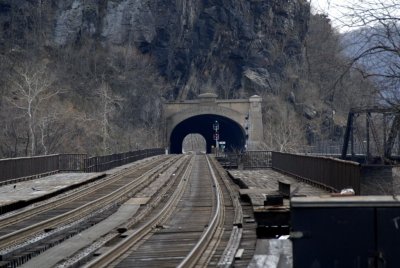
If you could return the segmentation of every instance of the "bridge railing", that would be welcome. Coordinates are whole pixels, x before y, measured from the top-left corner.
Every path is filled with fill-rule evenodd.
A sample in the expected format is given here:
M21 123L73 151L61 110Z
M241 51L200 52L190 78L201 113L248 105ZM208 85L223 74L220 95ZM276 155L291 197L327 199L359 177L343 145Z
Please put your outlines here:
M232 152L220 154L217 158L221 165L226 168L236 168L241 167L245 169L266 168L271 168L271 151L247 151L245 152Z
M252 168L267 168L271 167L272 161L271 163L272 152L270 151L247 151L242 154L241 159L241 160L243 164L243 168L247 169Z
M276 152L272 152L272 168L294 176L309 182L316 183L336 192L346 188L352 188L356 194L360 194L361 182L361 165L358 163L350 161L346 161L329 157L311 156Z
M0 184L4 184L6 181L11 180L18 178L25 178L35 176L48 175L49 173L53 173L61 171L83 171L83 161L87 156L84 154L54 154L52 155L39 156L31 157L27 157L4 159L0 159Z
M87 157L87 154L59 154L59 164L58 171L63 171L74 172L83 171L84 169L84 161Z
M163 149L144 149L146 150L141 150L115 154L100 156L89 157L85 154L57 154L41 156L14 158L4 159L0 159L0 185L26 180L59 172L100 172L138 160L148 157L165 153Z
M361 183L361 165L356 162L341 160L333 157L315 156L266 151L247 151L243 153L232 153L221 156L218 159L223 166L227 168L242 168L246 169L265 168L271 168L288 174L311 183L317 184L329 190L337 192L346 188L352 188L358 194L360 193Z
M162 154L163 154L165 149L155 148L153 149L148 149L133 151L122 153L113 154L101 156L96 156L88 158L84 160L84 172L99 172L103 171L119 166L149 157Z

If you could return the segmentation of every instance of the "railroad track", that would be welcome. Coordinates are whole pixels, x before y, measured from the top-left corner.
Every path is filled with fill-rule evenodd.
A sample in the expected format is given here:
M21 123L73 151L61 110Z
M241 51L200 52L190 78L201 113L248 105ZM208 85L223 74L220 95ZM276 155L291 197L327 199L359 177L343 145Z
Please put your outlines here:
M5 234L11 230L9 230L4 228L11 226L15 229L22 229L18 227L17 228L16 224L25 220L37 214L53 209L62 205L70 202L109 185L113 183L124 176L128 176L138 174L141 172L145 172L155 165L164 161L164 158L158 158L153 161L147 162L142 163L136 167L135 171L130 170L128 169L122 170L113 174L102 179L81 187L75 190L70 191L65 194L34 205L27 208L24 208L16 212L14 211L1 216L0 219L0 236Z
M235 235L232 231L237 223L237 218L241 218L241 211L230 188L225 180L219 176L220 170L214 168L215 163L211 163L207 156L197 155L188 166L180 180L177 184L173 193L164 201L164 205L157 208L150 214L127 231L128 235L122 240L109 247L98 257L87 263L84 267L187 267L215 265L209 262L216 258L215 264L224 267L230 265L226 260L230 258L225 252L232 251L238 242L230 238ZM236 225L236 229L242 226Z
M81 188L68 195L62 197L30 209L26 209L18 213L14 213L8 217L2 217L0 220L0 243L2 258L3 262L8 260L11 266L15 266L22 263L21 258L26 261L29 257L21 257L21 252L32 252L42 238L46 237L54 240L54 235L61 241L53 241L56 244L65 239L69 236L60 237L55 231L61 226L65 226L74 222L78 222L94 216L101 220L111 214L119 204L157 179L159 175L172 165L180 166L185 160L181 157L176 157L158 158L143 165L133 170L129 169L121 171L105 179L93 184L88 187ZM67 232L70 236L78 232ZM34 239L30 242L25 242L33 237ZM104 213L104 211L109 211L109 213Z

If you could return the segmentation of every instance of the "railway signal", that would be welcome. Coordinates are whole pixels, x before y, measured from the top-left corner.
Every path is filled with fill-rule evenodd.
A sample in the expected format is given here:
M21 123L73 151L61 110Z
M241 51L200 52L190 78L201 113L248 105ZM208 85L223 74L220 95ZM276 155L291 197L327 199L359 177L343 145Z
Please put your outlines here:
M219 130L219 122L216 120L213 125L213 128L215 132L218 132Z
M215 122L213 124L213 129L214 131L213 138L215 141L215 148L216 156L218 156L218 148L219 132L219 123L216 119Z

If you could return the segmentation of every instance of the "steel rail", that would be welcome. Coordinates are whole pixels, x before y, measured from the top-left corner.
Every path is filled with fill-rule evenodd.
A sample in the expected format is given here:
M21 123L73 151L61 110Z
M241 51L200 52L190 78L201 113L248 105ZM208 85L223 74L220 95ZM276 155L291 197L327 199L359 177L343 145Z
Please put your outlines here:
M215 169L218 173L225 186L225 187L228 191L230 198L233 203L235 213L233 225L241 225L243 222L243 214L242 207L240 203L239 198L240 198L237 192L231 186L229 177L226 171L216 159L217 158L212 158L212 163Z
M146 172L128 184L115 190L115 191L77 208L73 210L50 219L38 223L14 232L0 237L0 245L4 248L17 244L38 233L42 232L46 229L54 228L60 225L68 223L82 218L82 217L106 205L117 201L121 199L130 192L141 185L142 183L150 181L146 178L155 174L175 160L178 161L183 158L174 158L165 163L165 162Z
M190 173L192 169L193 165L194 158L192 155L192 158L185 170L180 182L171 197L166 203L162 209L145 224L138 228L124 240L117 244L101 255L97 258L90 262L84 266L85 268L100 267L107 267L121 256L147 235L154 229L157 224L159 224L169 217L175 209L179 201L183 195L190 178Z
M220 267L225 267L227 268L232 266L234 262L235 255L240 245L241 240L242 236L243 213L241 205L238 196L232 188L227 177L227 174L225 170L221 168L217 161L213 157L212 163L219 175L229 193L229 195L233 205L235 214L234 218L233 227L228 243L219 260L217 266Z
M184 163L180 165L174 169L169 170L168 174L169 177L173 176L175 178L170 180L159 189L158 189L156 193L152 195L149 201L145 207L141 210L137 212L133 218L122 224L120 228L128 230L133 228L132 227L136 224L141 221L148 216L153 209L160 204L165 194L171 190L173 185L175 184L184 171L187 165L191 159L185 158ZM76 267L80 263L85 263L89 259L88 255L90 255L87 250L86 253L87 255L82 258L77 256L76 259L73 255L72 258L76 260L73 264L69 264L65 267ZM104 240L102 240L102 245L106 244L115 239L121 236L121 232L115 232ZM93 248L90 252L93 254L100 248ZM75 254L79 255L79 251ZM58 265L64 266L62 263Z
M124 178L121 176L128 176L137 171L135 168L135 171L127 170L122 170L98 182L91 183L88 185L83 186L78 189L55 200L50 203L41 204L36 206L27 208L22 211L5 216L7 217L0 218L0 228L5 228L3 227L9 226L27 219L39 213L42 213L51 209L53 209L78 199L109 185L116 182L118 180ZM159 162L161 162L157 159L149 163L145 163L137 168L139 169L143 169L153 165Z
M209 161L208 156L206 156L207 163L212 177L215 188L216 202L216 208L212 219L207 229L203 233L200 239L190 252L181 263L177 266L178 268L189 267L194 267L205 252L214 236L217 231L218 227L220 227L222 221L223 225L223 219L225 210L223 204L223 194L217 178Z

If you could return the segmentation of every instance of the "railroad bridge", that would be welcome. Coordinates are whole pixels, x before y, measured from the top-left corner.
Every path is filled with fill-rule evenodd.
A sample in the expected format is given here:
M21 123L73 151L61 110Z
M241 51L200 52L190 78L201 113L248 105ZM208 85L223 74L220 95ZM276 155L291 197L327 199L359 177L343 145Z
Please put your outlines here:
M168 147L171 153L182 153L182 141L189 134L199 134L203 136L206 141L207 147L207 152L211 152L211 148L214 143L213 138L213 123L217 120L220 126L219 134L220 140L226 142L226 148L229 150L257 149L262 141L263 137L263 129L261 107L262 98L256 95L246 99L221 100L217 99L217 95L212 93L199 94L198 99L175 102L166 102L164 106L164 110L166 121L166 132L165 143Z
M253 148L262 141L261 97L253 96L247 100L218 100L215 94L202 94L197 100L167 103L165 107L166 115L166 140L173 154L164 155L164 147L90 157L83 154L61 154L0 160L0 267L72 267L154 267L158 266L179 267L269 267L273 268L310 267L369 267L371 263L376 267L397 267L400 262L400 174L400 166L392 166L400 158L394 150L400 142L398 113L383 109L354 109L350 112L342 158L266 151L251 151L227 153L217 158L212 155L196 154L181 154L183 137L191 133L200 133L207 140L207 150L211 150L214 120L220 121L220 138L234 149ZM360 155L355 145L366 138L367 154ZM373 127L380 118L384 119L381 129ZM232 168L226 172L219 163L218 159ZM365 129L359 129L355 120L365 122ZM343 159L361 160L360 156L366 160L361 163ZM377 155L382 161L377 166Z

